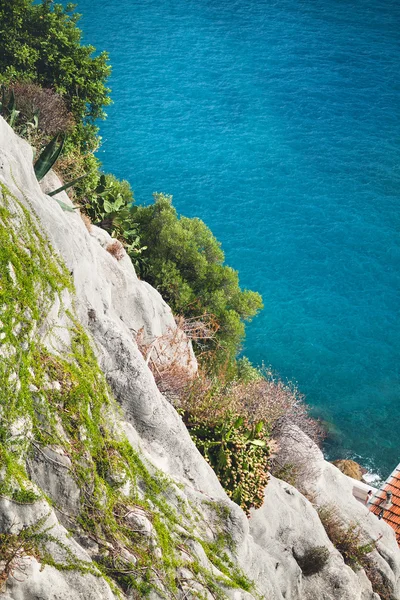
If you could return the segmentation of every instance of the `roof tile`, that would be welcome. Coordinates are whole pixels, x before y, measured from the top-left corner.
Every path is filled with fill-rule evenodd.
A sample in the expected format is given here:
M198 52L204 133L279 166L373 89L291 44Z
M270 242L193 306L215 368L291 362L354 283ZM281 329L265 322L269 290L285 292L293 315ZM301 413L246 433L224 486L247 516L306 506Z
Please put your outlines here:
M378 516L382 511L381 505L386 499L386 491L392 491L392 506L388 509L384 509L382 518L393 528L396 534L397 541L400 547L400 463L390 475L377 493L373 496L369 505L369 510Z

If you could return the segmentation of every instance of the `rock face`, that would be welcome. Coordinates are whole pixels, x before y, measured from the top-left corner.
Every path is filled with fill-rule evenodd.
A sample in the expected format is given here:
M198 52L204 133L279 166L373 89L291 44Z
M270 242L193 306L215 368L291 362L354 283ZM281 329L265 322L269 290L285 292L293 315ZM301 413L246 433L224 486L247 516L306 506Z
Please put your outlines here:
M272 477L265 491L265 504L248 518L225 494L212 470L201 457L176 411L161 395L135 340L140 330L149 345L162 338L162 360L175 360L177 355L188 370L195 373L196 365L190 342L178 331L171 311L156 291L138 279L127 255L118 260L106 250L111 241L107 233L93 226L89 232L78 213L64 211L45 191L58 187L58 180L51 174L39 187L32 168L32 150L0 118L0 209L0 231L16 243L30 225L42 250L37 259L47 276L33 265L33 293L42 294L29 315L15 310L13 328L2 336L1 357L11 370L0 372L9 393L1 397L0 409L9 402L10 394L28 399L33 411L0 414L8 445L4 451L18 465L8 474L9 458L0 467L0 598L6 600L106 600L120 597L161 599L208 598L231 598L237 600L379 600L364 572L351 570L327 537L315 507L335 502L345 522L358 521L368 537L378 541L372 554L380 572L391 585L393 599L399 598L400 556L393 531L353 498L350 480L327 462L308 438L297 432L292 445L294 454L301 452L311 464L309 488L313 504L291 485ZM23 271L11 250L6 279L18 306ZM317 573L306 575L298 564L315 548L327 549L327 559ZM19 342L32 359L24 371L16 359ZM18 260L34 260L33 246L23 242ZM139 566L148 556L146 582ZM0 309L6 313L11 310L10 299ZM65 192L58 198L70 204ZM47 296L45 284L54 291ZM106 511L112 501L112 514ZM135 554L133 540L140 550ZM95 398L104 398L99 406Z
M363 471L361 466L357 462L350 460L340 459L342 460L337 460L332 463L343 473L348 476L361 482L363 475Z

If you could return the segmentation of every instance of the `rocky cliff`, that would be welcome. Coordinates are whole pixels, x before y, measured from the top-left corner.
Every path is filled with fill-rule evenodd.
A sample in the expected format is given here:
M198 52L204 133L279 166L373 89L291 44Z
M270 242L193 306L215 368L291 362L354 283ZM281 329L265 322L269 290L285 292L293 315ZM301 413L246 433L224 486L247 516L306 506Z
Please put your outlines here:
M288 484L272 477L265 491L264 505L248 517L226 496L215 475L195 447L179 415L159 392L136 342L139 331L149 344L163 338L162 359L167 361L178 352L183 365L194 372L197 365L189 342L177 328L169 307L155 290L138 278L127 255L118 261L106 248L111 243L107 233L93 226L88 230L78 211L65 211L46 192L60 185L53 173L39 186L32 168L32 149L0 118L0 513L0 599L5 600L91 600L120 598L183 599L193 598L251 600L378 600L363 569L352 570L328 538L316 508L333 504L344 523L357 522L362 534L375 542L371 555L378 572L391 589L391 599L400 598L400 554L393 531L353 498L351 480L325 461L319 450L300 432L288 431L293 456L302 455L310 466L307 487L312 502ZM327 559L317 572L311 573L304 568L304 558L315 548L325 548ZM65 192L57 198L70 205Z

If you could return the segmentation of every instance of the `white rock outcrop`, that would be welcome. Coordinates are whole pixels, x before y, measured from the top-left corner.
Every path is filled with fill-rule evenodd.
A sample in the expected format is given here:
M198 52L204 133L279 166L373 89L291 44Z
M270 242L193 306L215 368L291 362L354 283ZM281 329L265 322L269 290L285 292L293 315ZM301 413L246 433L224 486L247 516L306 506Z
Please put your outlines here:
M265 491L265 504L247 518L241 509L229 500L211 469L196 449L180 417L158 390L151 372L137 346L136 335L142 329L149 343L160 337L164 340L171 334L176 344L176 325L171 311L158 293L146 283L139 280L127 255L118 261L105 249L111 240L106 232L95 227L89 232L79 214L65 211L44 191L58 187L58 179L52 174L39 186L33 171L31 149L0 117L0 180L35 217L55 252L61 256L73 280L76 294L65 292L62 300L63 310L70 307L92 339L100 366L122 411L120 416L112 415L115 428L125 432L130 443L142 456L176 483L172 504L178 510L199 515L196 536L212 542L214 535L215 503L227 507L220 524L225 534L230 536L234 549L231 557L256 586L251 590L221 586L227 598L241 600L378 600L363 572L355 572L345 564L341 555L329 541L314 505L290 485L272 477ZM28 506L0 497L0 533L18 531L44 518L44 527L51 526L52 535L61 541L62 545L52 544L56 563L61 561L60 553L71 553L86 564L90 564L98 549L95 541L70 537L67 533L68 520L63 513L70 515L79 510L79 488L68 475L69 459L59 447L48 447L42 456L28 456L27 466L32 482L57 502L59 510L53 510L44 499ZM353 498L349 479L323 460L322 454L303 437L293 452L304 452L307 446L314 467L310 484L319 505L335 502L346 521L358 521L372 540L381 536L374 553L380 569L393 585L393 600L400 597L400 554L392 530ZM40 565L35 557L26 557L19 570L4 583L0 597L5 600L110 600L118 595L98 573L59 569L50 565ZM70 342L60 303L55 303L37 334L50 349ZM191 574L183 569L176 575L185 583L176 596L166 590L151 593L149 598L216 598L209 590L191 579ZM328 548L329 560L319 573L305 577L296 559L317 546ZM211 564L199 542L188 536L187 546L200 565L218 579L221 574L216 566ZM129 516L131 523L158 546L150 519L139 511ZM194 373L196 364L191 346L184 335L178 334L179 351L183 364ZM59 199L70 204L68 196L61 192Z

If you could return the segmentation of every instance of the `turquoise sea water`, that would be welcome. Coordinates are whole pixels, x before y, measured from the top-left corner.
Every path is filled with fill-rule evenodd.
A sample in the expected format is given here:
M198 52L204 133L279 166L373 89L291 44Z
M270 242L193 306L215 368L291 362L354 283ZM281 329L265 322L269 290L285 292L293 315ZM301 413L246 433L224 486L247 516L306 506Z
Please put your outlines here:
M338 433L325 446L330 457L354 457L385 476L400 460L399 294L400 238L399 168L400 148L400 3L392 0L118 0L79 0L85 40L109 52L113 70L111 81L113 104L101 129L104 143L99 155L107 171L130 180L138 202L149 202L154 190L172 194L179 213L202 218L222 242L228 263L240 271L242 285L262 292L266 309L249 327L244 351L256 364L265 361L284 377L296 381L317 414L333 423Z

